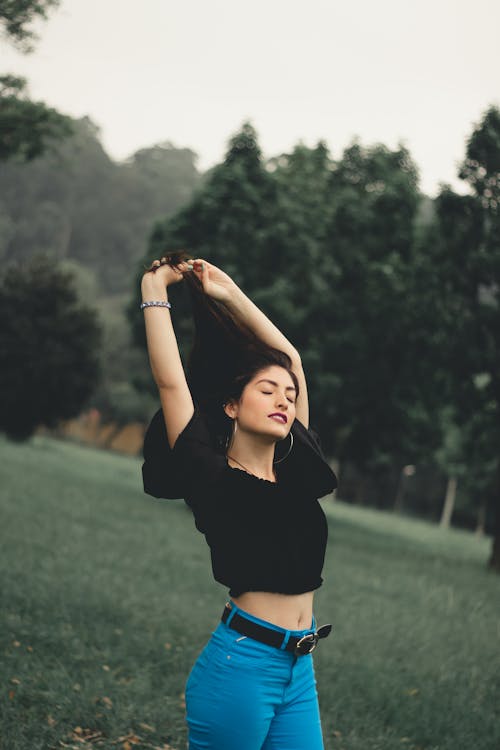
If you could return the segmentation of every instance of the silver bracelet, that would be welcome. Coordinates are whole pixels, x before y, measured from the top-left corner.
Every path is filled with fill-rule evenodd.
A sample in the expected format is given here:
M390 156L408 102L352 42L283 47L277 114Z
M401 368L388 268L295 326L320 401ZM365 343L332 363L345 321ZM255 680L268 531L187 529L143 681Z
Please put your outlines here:
M168 301L162 300L160 301L150 301L142 302L140 306L141 311L144 307L154 306L158 306L171 308L171 303Z

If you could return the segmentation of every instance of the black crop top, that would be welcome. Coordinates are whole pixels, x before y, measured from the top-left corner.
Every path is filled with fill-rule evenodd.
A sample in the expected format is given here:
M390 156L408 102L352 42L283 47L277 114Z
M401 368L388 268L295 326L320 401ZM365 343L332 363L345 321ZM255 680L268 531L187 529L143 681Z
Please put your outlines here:
M142 471L144 492L158 498L183 498L193 512L196 528L204 534L211 551L212 570L215 580L229 588L229 595L236 597L247 591L265 591L290 594L300 594L320 587L328 533L327 520L318 499L337 488L337 478L323 455L318 434L295 419L291 428L294 440L291 452L282 462L275 465L277 483L254 476L244 470L230 466L224 454L218 449L200 410L195 406L194 414L177 439L173 449L169 446L163 413L161 407L154 415L145 434Z

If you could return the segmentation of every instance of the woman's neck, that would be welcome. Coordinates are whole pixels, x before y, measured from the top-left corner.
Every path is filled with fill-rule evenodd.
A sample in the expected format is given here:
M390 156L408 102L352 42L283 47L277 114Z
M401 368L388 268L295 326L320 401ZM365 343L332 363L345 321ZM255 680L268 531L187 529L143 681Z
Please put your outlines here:
M235 439L233 443L227 451L227 455L228 461L232 460L237 464L237 468L243 468L248 472L258 477L271 481L276 481L276 476L273 463L275 453L274 448L274 442L265 445L250 438L245 438L238 435Z

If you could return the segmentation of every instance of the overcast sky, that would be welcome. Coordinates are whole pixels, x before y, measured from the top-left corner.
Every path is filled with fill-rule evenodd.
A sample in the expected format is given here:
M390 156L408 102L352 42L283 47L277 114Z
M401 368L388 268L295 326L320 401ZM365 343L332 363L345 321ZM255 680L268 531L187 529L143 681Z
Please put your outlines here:
M75 117L87 115L101 128L101 143L111 157L120 161L138 149L165 141L194 150L199 156L197 165L202 171L222 159L229 139L248 118L257 130L260 145L266 157L289 151L301 140L310 147L323 138L335 159L356 135L365 146L379 141L394 149L401 140L409 149L420 170L422 191L434 197L442 180L463 193L466 187L456 178L457 164L464 156L466 138L489 105L500 105L500 2L496 0L341 0L244 0L63 0L47 21L35 24L40 36L33 54L24 56L3 40L1 71L27 76L31 96Z

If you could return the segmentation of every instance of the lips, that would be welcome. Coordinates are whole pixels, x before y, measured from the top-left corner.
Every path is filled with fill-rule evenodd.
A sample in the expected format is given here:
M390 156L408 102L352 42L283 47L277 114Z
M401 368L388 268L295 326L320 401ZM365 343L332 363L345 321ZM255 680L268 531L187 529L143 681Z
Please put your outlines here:
M273 418L277 421L279 421L282 423L287 423L287 417L285 414L281 413L273 413L269 415L268 414L269 418Z

